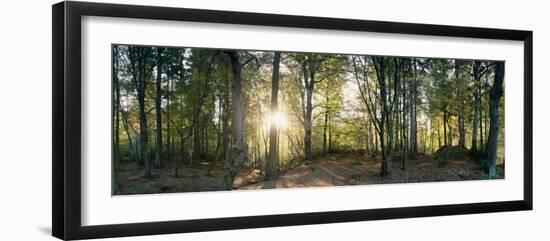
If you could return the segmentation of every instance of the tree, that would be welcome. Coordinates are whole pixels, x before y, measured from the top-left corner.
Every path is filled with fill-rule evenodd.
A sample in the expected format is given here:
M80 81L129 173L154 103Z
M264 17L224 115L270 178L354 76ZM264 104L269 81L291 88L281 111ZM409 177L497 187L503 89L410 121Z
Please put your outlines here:
M149 179L150 175L149 161L148 144L148 134L147 119L145 107L145 103L146 91L148 84L147 78L150 78L151 66L148 62L150 57L151 49L146 47L140 47L130 46L128 49L132 75L132 81L136 90L139 107L140 140L140 158L144 166L144 177Z
M461 63L459 60L455 60L454 72L455 74L456 87L457 95L456 93L457 111L457 116L458 114L457 123L459 135L459 139L458 146L463 147L465 147L465 132L464 109L464 100L463 96L464 88L464 82L461 77L460 75L460 71Z
M112 59L113 63L112 70L112 79L114 87L114 93L112 104L112 108L113 116L115 116L113 123L114 123L113 131L112 135L114 139L113 142L113 146L112 181L112 192L116 194L118 187L118 173L120 169L120 137L119 133L120 115L120 84L118 78L119 65L118 52L118 46L113 46L112 53Z
M417 96L416 85L418 77L417 60L416 58L413 58L412 62L411 62L413 70L413 79L408 82L409 96L409 111L410 131L409 136L410 140L409 147L409 152L413 159L416 154L417 149L416 148L417 145L416 138L417 125L416 120L417 120L416 115L416 108Z
M487 74L490 69L491 64L482 65L482 62L478 60L474 60L472 67L472 73L474 93L473 92L474 98L474 112L472 128L472 141L471 150L475 155L478 151L478 132L479 132L481 140L480 142L483 143L483 131L481 119L482 119L482 109L481 105L482 99L482 77ZM482 144L479 151L483 151L483 146Z
M385 138L385 125L388 117L387 90L386 79L385 74L386 62L385 57L372 57L375 69L376 69L376 76L378 80L379 89L380 95L380 118L382 118L378 121L379 131L379 136L382 154L382 159L380 176L387 178L391 177L391 164L388 158L387 158Z
M403 152L402 157L401 169L404 170L406 169L406 164L408 156L409 148L409 137L414 138L413 135L407 134L408 125L407 121L408 107L411 104L407 94L407 88L412 88L412 79L409 79L409 81L402 81L401 87L401 110L402 114L401 119L401 126L402 130L401 132L402 148ZM417 60L413 58L411 62L415 62ZM414 77L416 79L416 71ZM409 64L409 71L411 66ZM406 82L408 82L408 87L406 83Z
M269 144L269 158L266 163L265 171L267 180L274 180L277 176L277 149L278 129L279 127L274 119L274 115L278 114L278 100L279 78L279 67L281 55L280 51L274 53L273 62L272 87L271 88L271 113L272 117L270 123L270 127L269 131L270 135Z
M490 93L490 108L489 112L490 118L490 125L488 141L487 148L487 170L490 178L492 179L496 178L496 160L498 139L499 123L499 106L501 97L503 93L504 68L504 62L497 62L496 67L494 81L493 86Z
M480 61L475 60L473 64L472 69L472 73L474 85L474 112L472 128L472 138L471 151L476 154L478 145L477 138L478 129L479 123L479 117L481 97L480 66L481 65Z
M225 189L230 191L233 187L233 181L238 170L237 169L244 161L248 159L248 146L244 140L243 113L241 99L242 84L241 75L242 66L246 65L252 58L242 64L239 59L239 53L233 50L225 51L225 53L229 56L232 72L232 107L233 111L232 116L232 123L234 143L231 152L231 158L226 160L224 168L225 169L224 178Z
M156 120L156 153L155 168L161 168L162 166L162 120L161 115L162 110L161 106L162 100L162 91L161 87L162 71L162 56L163 48L157 48L156 59L156 96L155 100Z

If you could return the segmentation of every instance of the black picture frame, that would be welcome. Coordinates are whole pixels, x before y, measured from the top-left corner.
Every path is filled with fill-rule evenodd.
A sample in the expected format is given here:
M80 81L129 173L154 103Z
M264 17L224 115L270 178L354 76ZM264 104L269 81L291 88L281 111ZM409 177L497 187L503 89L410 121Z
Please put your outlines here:
M53 39L52 44L52 89L53 93L52 158L53 191L52 198L52 232L55 237L66 240L190 232L315 224L388 219L527 210L532 210L533 199L532 184L532 78L533 55L532 31L510 30L422 24L313 17L255 13L128 5L82 2L61 2L52 6ZM360 31L386 33L476 38L524 41L524 174L523 199L508 201L392 208L272 215L155 222L141 222L136 219L136 223L90 226L82 226L81 221L81 126L81 16L93 16L221 23L267 26L294 27L318 29Z

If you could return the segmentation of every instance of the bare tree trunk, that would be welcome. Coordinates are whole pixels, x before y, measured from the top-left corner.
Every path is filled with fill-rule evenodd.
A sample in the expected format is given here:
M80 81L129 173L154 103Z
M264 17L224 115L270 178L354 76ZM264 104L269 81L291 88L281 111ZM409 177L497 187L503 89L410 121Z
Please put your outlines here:
M477 152L477 137L479 120L480 104L480 88L477 86L480 85L479 68L480 62L478 61L474 61L473 68L474 90L474 115L473 119L472 136L472 141L471 150L473 153Z
M233 77L232 82L232 127L234 134L234 145L232 148L231 154L232 158L227 160L226 161L224 177L225 190L233 190L233 182L238 170L237 169L244 161L248 159L248 147L244 139L243 114L241 99L242 82L241 79L241 64L239 60L239 54L235 51L226 51L226 53L229 57L231 64Z
M278 111L278 100L279 78L279 66L281 54L280 52L274 52L273 63L272 83L271 96L271 114L272 116L270 126L269 152L269 158L267 162L265 167L266 175L267 180L273 180L277 178L278 174L277 166L278 166L277 154L278 138L278 129L279 127L273 117Z
M494 83L490 95L490 125L488 142L487 153L487 170L490 178L492 179L496 178L496 166L497 146L498 142L499 120L499 105L503 90L502 86L504 77L504 62L497 62L496 67Z
M407 100L406 87L405 80L402 81L401 90L402 107L401 109L402 115L401 119L402 129L401 133L402 147L402 162L401 169L404 170L406 169L406 164L408 155L407 154L408 147L407 128L407 103L408 105ZM410 79L409 82L411 81Z
M438 150L441 146L441 136L439 124L440 123L436 122L435 125L437 129L437 134L438 146ZM436 116L435 120L438 120Z
M328 144L327 151L330 152L333 150L332 145L333 144L332 139L333 135L332 134L332 118L330 114L328 116Z
M306 87L306 117L304 121L305 133L304 139L305 157L305 161L313 161L312 154L312 111L313 109L312 100L314 85L314 79L315 75L310 69L310 77L309 82ZM308 82L308 80L305 81Z
M118 173L120 170L120 155L119 140L120 108L120 86L118 76L118 47L113 45L112 54L112 62L113 60L112 74L114 89L113 103L112 109L114 117L113 134L114 139L113 142L113 162L111 167L112 169L112 194L115 194L118 190Z
M444 146L447 146L447 118L448 118L447 115L448 115L446 111L444 111L443 114L443 119L444 135L443 133L444 139Z
M161 116L162 112L161 108L162 96L161 84L162 76L162 64L161 60L163 49L161 48L157 48L157 56L156 91L155 105L156 115L156 153L155 168L161 168L162 166L162 120Z
M148 145L148 131L146 114L145 109L145 92L147 85L145 77L146 69L146 61L148 53L143 47L129 47L130 57L130 62L132 69L133 74L132 76L132 80L136 89L139 108L140 130L140 159L142 160L144 167L144 178L149 178L150 176L149 160Z
M323 135L323 154L326 154L327 152L327 143L328 135L327 137L328 120L328 111L329 110L325 111L324 118Z
M166 160L168 160L168 162L171 158L171 128L170 121L167 121L166 124L167 124L166 129L167 129L166 134ZM171 111L169 110L171 93L171 82L169 79L167 82L167 89L168 87L167 96L167 101L166 110L167 108L166 115L168 120L172 119L171 118Z
M375 64L379 86L380 95L381 99L381 105L380 114L381 118L379 126L380 126L379 130L380 144L381 148L382 156L381 170L380 175L385 178L389 178L391 175L391 166L388 158L387 158L385 138L385 125L387 121L388 110L387 105L387 88L385 76L385 62L384 57L373 57Z
M416 107L415 109L416 101L416 83L418 75L417 72L417 61L414 57L412 62L413 66L413 73L414 75L412 81L409 81L408 85L409 93L409 114L410 128L409 126L410 131L409 138L410 138L409 153L413 158L416 154Z
M465 142L464 109L463 88L463 82L460 76L460 62L457 60L455 60L455 77L457 84L457 98L458 120L457 118L458 123L457 123L459 135L459 140L458 145L461 147L465 147Z
M222 147L225 163L226 163L230 162L231 156L230 146L229 129L229 113L230 115L229 109L230 101L228 88L229 90L229 83L226 83L226 86L224 96L223 124L222 137Z

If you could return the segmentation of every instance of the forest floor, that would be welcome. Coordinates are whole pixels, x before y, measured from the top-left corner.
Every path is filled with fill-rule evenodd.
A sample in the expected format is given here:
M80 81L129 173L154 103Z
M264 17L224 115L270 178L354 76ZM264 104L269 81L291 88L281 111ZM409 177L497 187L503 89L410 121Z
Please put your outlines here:
M376 184L450 181L475 180L488 179L487 174L481 170L478 163L467 156L457 160L450 159L445 166L440 166L432 155L418 154L415 160L408 160L405 171L400 168L400 162L396 161L392 164L392 173L390 178L382 178L379 174L382 161L376 158L371 158L354 154L327 154L326 156L320 157L309 163L305 163L284 172L276 181L265 181L259 170L250 168L242 168L237 175L234 182L234 188L243 190L275 188L314 187ZM223 167L217 167L212 170L209 176L205 175L210 165L204 162L191 165L183 165L179 168L178 177L175 177L173 168L151 169L151 176L149 180L143 178L143 172L134 164L123 164L119 173L119 189L117 194L141 194L183 192L214 191L223 189ZM504 178L504 170L502 166L497 166L497 178Z

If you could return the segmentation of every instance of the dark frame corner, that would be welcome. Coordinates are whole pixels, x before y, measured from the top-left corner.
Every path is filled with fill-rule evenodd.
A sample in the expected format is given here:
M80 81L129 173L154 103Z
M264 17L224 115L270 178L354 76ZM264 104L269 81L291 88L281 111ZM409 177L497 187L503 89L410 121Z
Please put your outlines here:
M510 211L532 210L533 206L532 118L533 114L532 88L533 58L533 31L527 31L435 25L299 16L175 8L81 2L61 2L52 6L52 101L53 105L52 122L52 235L64 240L191 232L314 224L404 218ZM378 209L257 216L124 224L89 226L81 226L81 165L80 160L81 128L80 124L81 102L81 84L80 80L81 68L81 16L99 16L218 23L309 28L439 36L478 38L522 41L524 46L524 199L511 201Z

